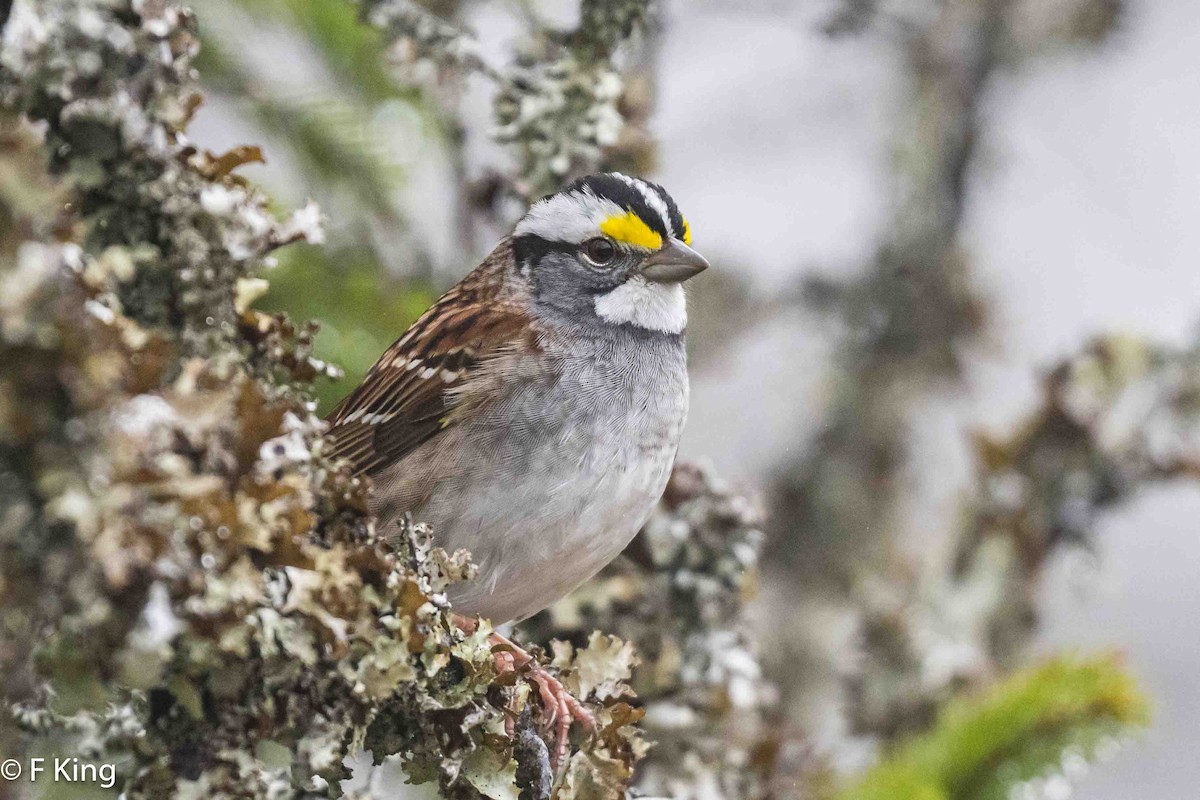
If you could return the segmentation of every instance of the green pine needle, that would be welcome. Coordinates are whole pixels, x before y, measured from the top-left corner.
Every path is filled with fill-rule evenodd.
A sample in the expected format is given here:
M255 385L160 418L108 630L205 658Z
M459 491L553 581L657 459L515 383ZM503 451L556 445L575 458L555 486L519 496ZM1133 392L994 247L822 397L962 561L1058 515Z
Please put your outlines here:
M1013 786L1036 778L1061 772L1065 757L1092 760L1102 746L1148 724L1148 704L1118 657L1112 654L1092 657L1061 656L1041 665L1022 670L978 696L955 699L942 711L932 730L900 746L881 763L838 794L838 800L1006 800Z

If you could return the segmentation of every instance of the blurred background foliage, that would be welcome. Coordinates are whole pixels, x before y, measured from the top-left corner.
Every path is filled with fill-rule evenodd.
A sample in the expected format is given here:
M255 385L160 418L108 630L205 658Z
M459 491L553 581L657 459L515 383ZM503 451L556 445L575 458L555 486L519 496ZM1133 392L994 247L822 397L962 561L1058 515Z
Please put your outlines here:
M346 247L337 250L308 246L297 246L287 250L272 273L270 290L259 303L266 310L286 312L295 318L321 320L321 326L314 339L314 347L318 357L336 364L342 370L342 378L322 378L313 386L321 414L325 413L354 386L401 331L418 318L438 295L428 280L398 276L384 268L369 247Z
M287 182L267 185L285 196L296 185L318 200L326 215L336 221L326 247L298 246L282 252L260 307L322 322L315 343L317 355L338 365L345 375L339 379L322 379L315 387L322 414L359 381L378 355L441 293L432 280L430 258L419 236L409 236L409 219L400 193L409 179L400 150L408 139L446 141L455 134L423 88L400 79L390 65L382 32L360 21L361 9L350 3L309 0L203 0L197 5L202 42L198 66L211 99L269 143L270 158L291 167ZM256 45L262 36L280 58L273 60ZM295 73L320 73L310 81Z

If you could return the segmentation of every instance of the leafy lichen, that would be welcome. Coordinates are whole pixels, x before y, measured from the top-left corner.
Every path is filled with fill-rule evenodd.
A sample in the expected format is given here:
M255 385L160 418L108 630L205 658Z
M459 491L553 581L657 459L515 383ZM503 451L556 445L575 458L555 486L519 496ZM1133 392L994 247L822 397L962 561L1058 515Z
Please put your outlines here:
M126 796L198 795L260 797L336 795L347 755L365 746L378 758L398 753L413 780L436 780L447 797L475 797L478 766L522 755L504 721L541 702L515 676L498 676L484 626L469 636L455 626L444 598L445 586L473 573L465 553L448 554L432 546L428 529L415 523L384 541L366 512L367 485L327 459L306 385L333 368L312 357L312 327L253 309L272 250L294 240L319 241L319 216L311 206L280 222L268 213L264 197L232 171L260 155L252 147L214 156L189 144L183 129L197 102L190 63L197 48L192 15L170 1L60 0L16 9L3 59L2 90L7 107L38 125L4 155L22 165L45 157L47 196L65 195L64 217L51 226L36 223L47 204L6 193L5 208L18 223L6 230L5 299L0 311L0 359L17 366L0 379L0 590L6 646L0 651L12 710L0 735L27 748L51 743L119 762ZM562 798L577 784L623 790L640 747L628 719L618 662L611 673L585 650L559 667L567 680L584 663L601 732L578 741L557 786Z

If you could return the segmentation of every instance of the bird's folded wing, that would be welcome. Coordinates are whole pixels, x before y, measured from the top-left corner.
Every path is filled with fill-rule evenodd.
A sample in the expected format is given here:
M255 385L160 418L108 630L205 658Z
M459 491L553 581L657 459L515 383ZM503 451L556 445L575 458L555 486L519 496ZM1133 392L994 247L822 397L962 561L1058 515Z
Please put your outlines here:
M373 473L393 463L458 422L495 395L495 380L503 380L503 371L496 366L504 356L537 346L537 335L515 305L502 299L471 296L472 286L466 282L453 289L425 313L399 341L392 345L372 368L360 386L334 409L327 418L333 458L349 459L356 473Z

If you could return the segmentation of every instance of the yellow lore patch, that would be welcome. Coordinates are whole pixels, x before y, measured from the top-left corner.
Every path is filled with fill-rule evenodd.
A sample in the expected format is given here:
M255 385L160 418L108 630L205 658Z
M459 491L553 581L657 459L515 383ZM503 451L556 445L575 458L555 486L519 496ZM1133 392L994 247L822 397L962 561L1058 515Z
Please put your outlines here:
M600 226L600 231L614 240L638 247L654 250L659 249L663 244L661 235L654 231L634 212L629 211L622 215L614 215L603 221Z
M682 240L685 244L690 246L692 242L692 239L689 222L684 217L683 222L683 233Z

